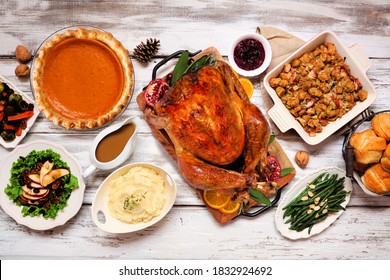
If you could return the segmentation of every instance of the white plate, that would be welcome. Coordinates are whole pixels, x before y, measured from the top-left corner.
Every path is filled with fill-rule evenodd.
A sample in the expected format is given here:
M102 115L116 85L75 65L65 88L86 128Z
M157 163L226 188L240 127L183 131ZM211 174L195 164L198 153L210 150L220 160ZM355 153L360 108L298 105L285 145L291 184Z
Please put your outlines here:
M39 230L46 230L63 225L70 219L77 214L82 204L85 190L85 184L82 177L82 170L76 159L61 146L47 141L39 140L30 143L18 146L1 162L0 175L0 204L3 210L17 222L32 229ZM21 212L21 207L15 204L4 192L4 190L8 183L11 176L10 171L13 163L21 156L25 156L33 150L45 150L47 149L51 149L60 155L62 160L67 163L70 168L72 174L78 178L79 188L73 190L71 195L68 200L67 205L63 210L58 212L57 216L53 219L46 219L41 216L32 217L28 216L24 217Z
M28 119L26 129L23 130L21 136L16 136L16 138L12 141L4 141L2 137L0 137L0 144L6 148L13 148L17 146L20 142L26 135L36 120L40 112L38 108L34 103L34 101L23 92L20 90L12 83L6 79L1 75L0 76L0 82L6 83L7 85L17 93L21 95L26 102L34 104L34 115Z
M331 215L321 222L320 222L312 227L310 234L308 232L308 228L300 232L289 229L290 224L286 224L285 222L288 218L283 219L284 210L281 210L291 201L306 187L308 183L315 179L319 174L326 172L332 175L334 174L338 174L338 178L345 177L344 190L350 193L346 197L345 201L340 205L345 208L349 202L352 191L352 184L350 178L346 177L345 171L335 167L326 168L320 169L309 175L303 178L287 192L283 199L279 202L275 217L276 226L280 233L284 236L290 239L302 239L307 238L320 233L331 225L344 211L342 210Z
M319 34L305 44L268 73L264 79L264 86L273 100L274 105L267 113L283 133L290 129L294 129L307 144L314 145L318 144L326 139L370 106L376 98L375 88L367 77L366 73L371 65L371 63L364 51L356 44L347 49L339 40L334 33L326 31ZM363 89L367 90L368 94L367 99L362 102L358 102L350 111L336 121L330 122L327 126L323 127L323 131L312 137L305 131L301 125L289 111L285 106L274 90L269 84L270 79L279 75L285 64L301 56L306 52L311 51L325 42L330 42L335 44L338 53L345 58L345 62L350 68L351 73L354 77L358 78L362 85Z
M109 175L101 184L95 196L91 209L92 219L99 228L107 232L114 233L129 233L144 229L160 221L171 209L176 199L176 184L170 175L163 169L155 165L147 163L132 163L119 168ZM133 166L140 166L138 165L144 166L158 170L165 178L165 203L161 214L148 222L143 222L132 224L123 222L110 216L108 206L108 193L111 181L124 174Z

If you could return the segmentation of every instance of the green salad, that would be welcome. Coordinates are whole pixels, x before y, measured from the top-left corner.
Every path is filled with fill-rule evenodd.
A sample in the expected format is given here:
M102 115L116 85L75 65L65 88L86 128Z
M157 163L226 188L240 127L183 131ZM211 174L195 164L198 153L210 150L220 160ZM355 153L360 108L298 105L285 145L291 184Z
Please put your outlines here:
M10 181L4 191L10 199L17 205L21 206L21 211L24 216L42 216L46 219L55 218L60 210L64 209L73 190L79 187L77 177L72 174L70 168L67 163L62 160L59 154L50 149L37 151L35 149L24 157L20 156L12 165Z

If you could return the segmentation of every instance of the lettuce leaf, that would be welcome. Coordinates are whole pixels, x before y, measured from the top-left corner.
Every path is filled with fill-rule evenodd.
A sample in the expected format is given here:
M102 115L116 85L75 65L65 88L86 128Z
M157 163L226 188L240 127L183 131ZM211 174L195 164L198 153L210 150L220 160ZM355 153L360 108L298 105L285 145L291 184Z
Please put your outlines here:
M19 200L19 197L22 193L22 172L25 170L30 170L36 168L36 164L39 162L43 163L48 160L54 163L53 169L62 168L70 170L70 168L67 163L61 160L61 156L51 149L37 151L37 150L31 151L27 156L18 158L12 165L11 172L10 170L11 176L9 182L4 190L10 200L14 201L15 204L21 206L21 211L24 216L29 216L33 217L42 215L46 219L55 218L60 210L64 209L67 204L67 201L73 190L79 187L78 181L77 177L72 174L66 175L60 178L63 188L57 204L51 203L47 210L45 207L32 205L26 206L22 206ZM49 196L53 194L51 190Z

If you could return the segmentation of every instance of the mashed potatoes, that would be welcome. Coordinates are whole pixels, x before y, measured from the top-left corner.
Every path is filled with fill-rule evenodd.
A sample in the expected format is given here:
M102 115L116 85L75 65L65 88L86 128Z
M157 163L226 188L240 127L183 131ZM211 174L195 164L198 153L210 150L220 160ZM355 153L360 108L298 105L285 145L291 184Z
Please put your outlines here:
M120 220L127 223L131 223L146 222L157 216L161 213L165 200L165 185L164 177L157 171L151 168L144 166L135 166L130 168L127 173L115 179L111 182L109 190L108 203L110 214L113 218Z

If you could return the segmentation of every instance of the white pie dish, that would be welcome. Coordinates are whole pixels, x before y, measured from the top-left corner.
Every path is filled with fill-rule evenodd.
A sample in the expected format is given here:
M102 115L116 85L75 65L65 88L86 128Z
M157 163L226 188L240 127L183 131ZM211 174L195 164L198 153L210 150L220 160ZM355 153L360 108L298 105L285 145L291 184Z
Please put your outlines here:
M376 93L374 87L368 78L366 74L371 65L371 61L357 43L349 48L345 47L333 32L325 31L315 36L274 68L264 77L264 86L275 104L268 112L270 117L281 131L283 133L293 128L307 144L314 145L319 144L345 125L370 106L376 98ZM345 62L350 68L351 73L354 77L358 78L362 85L363 89L367 90L368 95L367 99L361 102L357 102L355 106L347 113L342 117L334 121L323 127L323 131L311 137L285 106L277 95L274 89L269 85L270 78L277 77L282 70L285 64L291 62L305 53L311 51L325 42L330 42L335 45L338 53L345 58Z
M3 210L18 223L35 230L47 230L59 226L64 225L66 222L77 214L82 205L85 188L85 184L83 180L81 167L75 158L61 146L48 141L40 140L18 146L1 161L0 176L0 204ZM63 210L58 212L57 216L53 219L46 219L41 216L32 217L28 216L24 217L21 211L21 207L15 204L4 192L4 190L8 183L11 176L10 171L13 163L21 156L25 156L33 150L45 150L50 148L61 156L61 160L67 163L73 175L77 177L79 185L79 188L73 190L67 202L67 206Z
M287 217L283 219L283 215L284 211L283 208L299 194L307 185L309 183L322 173L326 172L332 175L336 173L339 177L337 178L345 177L344 188L345 191L349 192L344 201L341 205L345 208L349 202L353 188L350 178L346 177L346 172L343 170L336 167L327 167L325 168L319 169L301 179L284 195L283 199L279 202L275 216L275 220L276 226L279 232L284 236L288 238L293 240L300 239L304 239L320 233L334 223L344 211L342 210L333 214L328 216L325 220L314 225L309 234L307 229L300 232L289 229L290 224L286 224Z
M141 162L142 163L133 163L125 165L117 169L106 178L99 187L96 193L91 209L92 218L97 227L109 233L129 233L141 230L153 225L160 221L170 211L175 201L177 188L173 179L167 171L155 165ZM126 173L131 168L135 166L144 166L153 169L164 177L165 193L165 201L161 213L147 222L130 223L126 223L112 217L109 212L108 199L110 184L113 180Z

